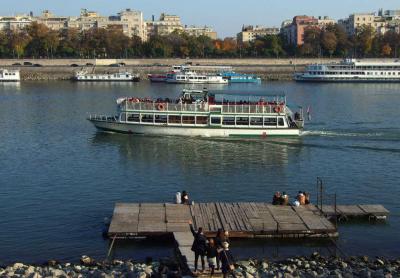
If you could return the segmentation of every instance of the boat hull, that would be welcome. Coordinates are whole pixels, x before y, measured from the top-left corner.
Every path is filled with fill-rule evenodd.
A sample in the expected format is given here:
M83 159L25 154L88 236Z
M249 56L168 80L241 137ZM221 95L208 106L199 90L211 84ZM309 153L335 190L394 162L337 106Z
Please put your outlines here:
M114 121L110 121L89 119L99 130L130 134L153 135L178 136L203 137L258 137L281 136L297 136L301 135L301 129L295 128L273 128L268 129L264 128L227 128L203 126L168 126L164 125L142 124L127 123Z

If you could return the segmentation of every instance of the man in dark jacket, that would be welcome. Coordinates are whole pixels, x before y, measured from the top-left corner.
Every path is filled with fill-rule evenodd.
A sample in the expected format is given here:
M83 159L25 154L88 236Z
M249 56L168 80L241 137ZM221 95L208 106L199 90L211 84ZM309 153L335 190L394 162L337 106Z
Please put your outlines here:
M195 260L194 265L195 263L195 270L193 271L197 272L198 266L198 262L199 256L201 259L202 267L202 271L206 270L205 269L205 259L207 244L207 239L205 235L203 233L203 229L199 226L197 233L194 229L191 221L189 221L190 228L192 233L194 237L194 239L191 250L195 253Z

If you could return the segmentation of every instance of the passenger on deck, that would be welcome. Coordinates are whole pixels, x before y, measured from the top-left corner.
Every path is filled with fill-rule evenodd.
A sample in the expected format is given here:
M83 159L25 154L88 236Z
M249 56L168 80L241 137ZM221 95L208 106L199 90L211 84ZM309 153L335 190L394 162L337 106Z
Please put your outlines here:
M289 203L289 196L285 193L287 192L283 192L281 198L281 205L283 205L287 206Z
M213 276L217 262L217 254L218 256L217 248L213 239L210 239L207 246L206 251L207 260L208 262L211 274L211 276Z
M273 197L272 204L275 205L280 205L281 203L281 194L278 190L274 195Z
M182 191L181 198L181 203L186 205L190 205L189 196L187 192L186 191Z
M195 259L194 263L195 267L194 272L197 272L198 266L198 261L199 257L200 257L202 265L202 272L204 272L205 268L205 259L207 244L207 239L205 235L204 236L202 227L199 227L197 232L195 231L191 221L189 221L190 228L193 235L194 239L191 249L195 254Z

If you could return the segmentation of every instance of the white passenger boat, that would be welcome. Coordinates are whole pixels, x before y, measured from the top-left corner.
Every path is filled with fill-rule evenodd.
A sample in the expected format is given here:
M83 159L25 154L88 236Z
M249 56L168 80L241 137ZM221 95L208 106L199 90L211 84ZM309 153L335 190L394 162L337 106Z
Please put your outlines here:
M382 62L360 61L353 59L346 59L339 63L317 64L307 65L305 72L296 73L294 77L296 81L309 82L400 82L400 61L387 62L383 61Z
M124 133L152 135L198 136L207 137L244 137L253 136L257 137L280 136L300 136L304 125L302 108L295 113L286 105L286 96L268 96L264 95L240 96L236 94L209 93L205 91L191 90L184 90L180 98L176 102L168 99L156 99L122 98L117 100L118 108L118 114L114 116L91 115L88 119L100 130Z
M89 73L87 70L82 70L75 73L74 80L79 81L83 81L90 82L88 81L105 82L126 81L132 82L136 82L140 81L140 79L139 75L133 74L129 72L108 73L104 74Z
M223 78L223 76L217 75L199 74L193 71L190 71L186 70L184 71L167 74L167 78L166 81L167 83L184 84L228 84L228 80Z
M20 71L18 70L12 70L4 69L0 69L0 82L16 82L20 81Z

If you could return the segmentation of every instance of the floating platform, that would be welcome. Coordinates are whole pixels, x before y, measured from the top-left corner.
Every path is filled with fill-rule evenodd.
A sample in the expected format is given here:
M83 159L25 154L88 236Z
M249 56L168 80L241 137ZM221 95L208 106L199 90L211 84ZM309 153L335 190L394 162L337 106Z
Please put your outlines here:
M384 207L381 205L337 205L335 212L335 207L330 205L324 205L321 209L322 213L327 217L335 217L335 216L339 219L344 219L366 217L370 219L386 219L389 215L390 212Z
M193 205L186 205L167 203L116 203L108 232L108 236L114 239L122 239L168 235L173 235L175 240L177 257L186 273L194 274L194 255L191 249L193 238L188 224L191 220L195 229L202 227L206 236L210 237L215 236L218 229L228 230L231 238L294 238L317 237L338 237L337 227L327 217L387 217L390 212L380 205L359 205L337 206L323 206L322 210L313 205L308 205L296 207L292 206L275 206L268 203L242 202L224 203L216 202L214 203L197 203Z
M124 238L150 236L157 236L169 233L180 232L190 232L188 222L192 221L195 228L202 227L206 236L214 236L219 228L229 231L231 238L280 237L328 237L337 236L337 230L334 224L327 219L314 205L309 205L297 207L287 206L275 206L268 203L243 202L231 203L217 203L197 203L193 205L182 205L167 203L116 203L114 212L108 232L109 237Z

